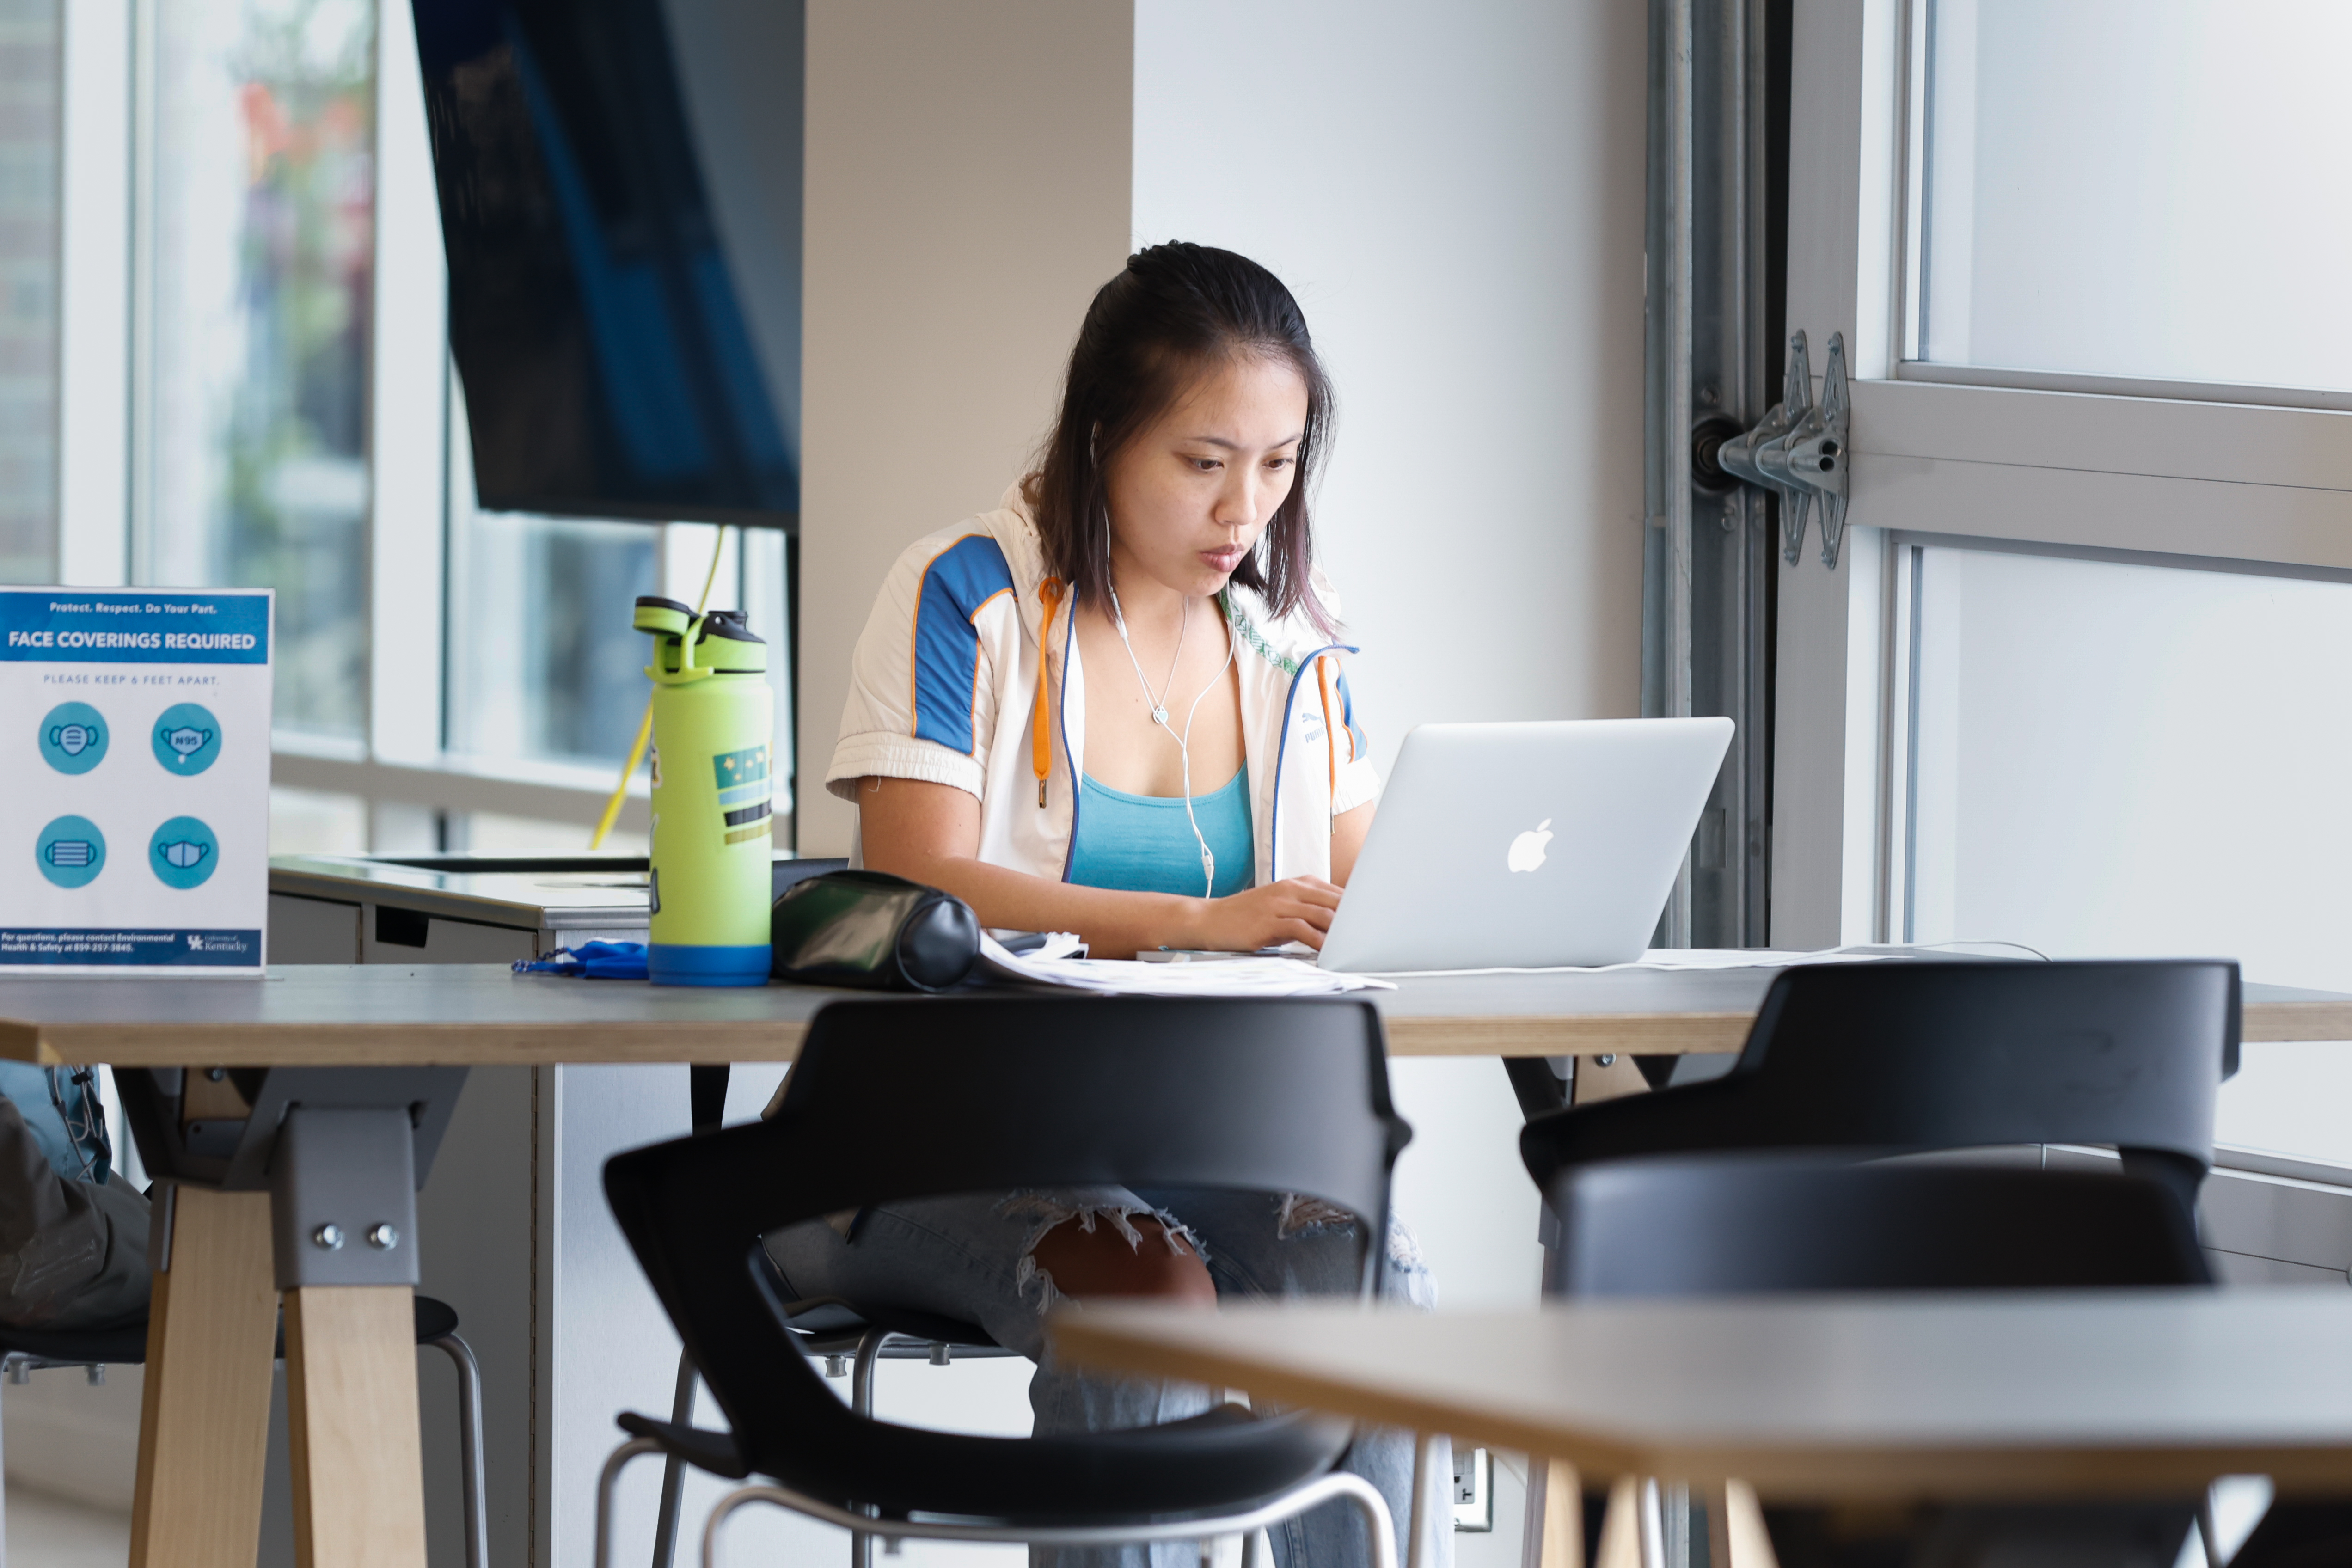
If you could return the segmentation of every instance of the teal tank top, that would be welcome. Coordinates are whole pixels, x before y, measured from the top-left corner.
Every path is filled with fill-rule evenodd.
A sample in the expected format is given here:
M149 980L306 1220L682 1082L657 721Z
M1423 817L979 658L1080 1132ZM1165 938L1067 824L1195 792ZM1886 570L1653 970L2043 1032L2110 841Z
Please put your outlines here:
M1181 798L1136 795L1103 785L1082 774L1075 839L1066 879L1071 883L1099 888L1200 896L1204 889L1200 849ZM1217 791L1192 798L1192 815L1214 858L1213 897L1225 897L1255 883L1253 831L1245 766Z

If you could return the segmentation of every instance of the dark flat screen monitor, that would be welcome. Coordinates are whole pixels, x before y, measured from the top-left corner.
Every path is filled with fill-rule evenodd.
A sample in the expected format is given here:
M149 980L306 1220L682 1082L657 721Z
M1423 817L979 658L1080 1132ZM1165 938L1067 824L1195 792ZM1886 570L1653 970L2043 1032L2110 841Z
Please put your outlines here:
M478 502L485 509L576 516L719 521L792 528L799 511L800 246L804 36L803 0L413 0L449 274L448 333L466 399Z

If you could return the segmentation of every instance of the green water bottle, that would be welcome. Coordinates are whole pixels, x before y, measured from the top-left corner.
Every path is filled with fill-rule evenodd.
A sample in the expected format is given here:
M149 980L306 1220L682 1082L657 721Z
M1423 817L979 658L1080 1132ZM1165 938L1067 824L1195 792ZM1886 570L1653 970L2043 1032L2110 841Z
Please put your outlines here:
M652 784L650 981L658 985L760 985L769 979L772 786L770 767L773 710L763 641L748 631L739 612L715 611L698 618L689 606L665 597L637 598L633 626L654 636L653 661L646 672L655 683Z

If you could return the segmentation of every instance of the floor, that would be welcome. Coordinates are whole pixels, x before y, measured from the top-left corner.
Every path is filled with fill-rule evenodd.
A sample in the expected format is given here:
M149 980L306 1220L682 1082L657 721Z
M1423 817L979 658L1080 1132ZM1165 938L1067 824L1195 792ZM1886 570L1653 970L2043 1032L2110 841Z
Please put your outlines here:
M6 1492L6 1563L16 1568L121 1568L128 1563L131 1521L128 1514L113 1512L19 1486L10 1486Z

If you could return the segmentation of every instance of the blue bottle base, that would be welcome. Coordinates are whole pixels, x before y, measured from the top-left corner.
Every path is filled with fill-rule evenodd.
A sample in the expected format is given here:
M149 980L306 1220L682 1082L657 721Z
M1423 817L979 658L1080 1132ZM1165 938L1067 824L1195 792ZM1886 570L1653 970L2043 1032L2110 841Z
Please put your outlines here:
M757 986L768 984L773 954L767 944L734 946L649 943L648 950L648 977L653 984L700 986Z

